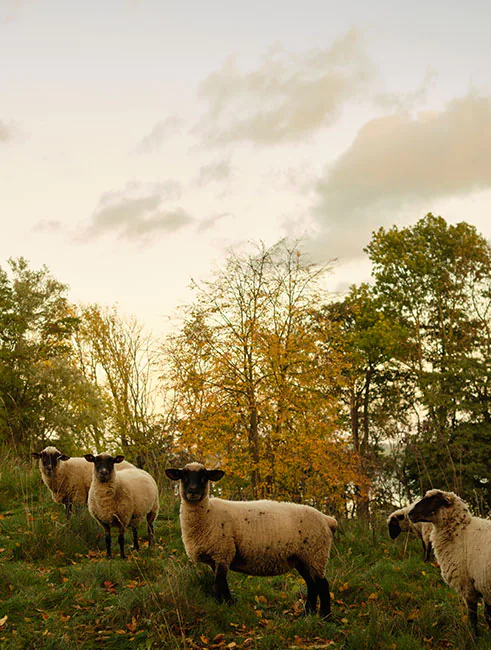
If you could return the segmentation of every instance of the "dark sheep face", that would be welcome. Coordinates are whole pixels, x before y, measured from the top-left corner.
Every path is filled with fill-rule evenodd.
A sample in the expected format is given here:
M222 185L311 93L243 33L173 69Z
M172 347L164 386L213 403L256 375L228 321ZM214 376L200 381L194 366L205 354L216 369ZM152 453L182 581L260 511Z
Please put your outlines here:
M193 468L186 467L182 469L166 469L167 476L173 480L181 481L181 495L187 502L200 502L208 493L208 481L219 481L225 473L221 470L207 470L205 467Z
M423 497L422 499L415 504L408 514L408 518L413 522L433 522L441 508L447 508L451 506L451 502L445 496L442 492L438 491L431 495Z
M391 539L397 538L402 531L401 530L400 521L405 518L403 514L398 514L400 515L395 515L391 517L388 524L389 532Z
M44 471L48 475L53 474L56 470L57 466L60 461L68 460L70 457L63 454L57 450L52 448L38 452L33 452L32 456L40 460Z
M97 456L90 454L85 454L85 459L89 462L94 463L94 470L97 478L102 484L110 480L114 471L114 465L120 463L124 460L124 456L120 455L113 457L111 455L103 453Z

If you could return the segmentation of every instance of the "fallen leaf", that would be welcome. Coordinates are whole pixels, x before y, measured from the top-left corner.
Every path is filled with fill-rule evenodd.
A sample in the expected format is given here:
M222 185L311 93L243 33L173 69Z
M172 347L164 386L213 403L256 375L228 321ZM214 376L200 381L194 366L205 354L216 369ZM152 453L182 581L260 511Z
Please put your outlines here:
M108 592L116 594L117 592L115 588L115 584L110 581L104 581L104 583L103 583L105 588Z
M225 640L225 635L221 633L219 633L213 638L212 642L215 643L219 643ZM204 641L202 642L206 643L209 641Z
M127 627L128 631L134 633L136 630L137 626L137 622L134 616L132 619L131 623L126 624L126 629Z

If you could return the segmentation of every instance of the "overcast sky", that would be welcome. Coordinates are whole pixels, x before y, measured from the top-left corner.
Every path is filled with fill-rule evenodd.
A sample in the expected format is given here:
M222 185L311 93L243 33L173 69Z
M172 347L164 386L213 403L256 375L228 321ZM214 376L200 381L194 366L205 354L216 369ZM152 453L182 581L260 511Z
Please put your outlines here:
M329 0L170 1L164 0L115 0L71 2L64 0L0 0L0 267L11 257L25 256L35 269L45 263L58 280L69 284L71 300L115 304L159 332L180 303L190 301L189 280L206 278L212 268L221 264L229 249L251 240L271 245L284 236L303 237L310 255L317 261L338 260L332 280L333 291L368 278L369 264L362 250L377 227L412 224L430 211L452 222L467 221L491 238L491 2L484 0L396 3L387 1L333 2Z

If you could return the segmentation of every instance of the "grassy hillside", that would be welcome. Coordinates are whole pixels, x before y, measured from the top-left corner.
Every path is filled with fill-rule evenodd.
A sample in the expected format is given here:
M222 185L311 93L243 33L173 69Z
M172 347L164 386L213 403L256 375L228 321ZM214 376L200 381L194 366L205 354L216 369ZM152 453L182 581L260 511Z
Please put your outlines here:
M455 594L443 584L438 567L423 563L419 540L408 539L390 540L383 519L373 534L357 521L342 521L327 573L333 595L333 620L328 622L304 614L305 585L295 573L275 578L254 578L231 573L229 583L238 603L231 607L215 603L209 595L212 583L209 568L191 565L183 552L178 519L178 502L167 484L162 486L161 511L156 524L157 545L150 552L145 544L139 553L132 553L127 561L105 559L102 531L84 510L75 514L67 525L62 507L52 502L35 466L19 464L7 456L0 463L0 648L89 648L250 649L300 648L416 650L422 648L491 648L491 635L484 626L482 606L479 610L481 636L476 645L469 635L464 609ZM126 547L131 548L129 532ZM114 551L118 546L114 532Z

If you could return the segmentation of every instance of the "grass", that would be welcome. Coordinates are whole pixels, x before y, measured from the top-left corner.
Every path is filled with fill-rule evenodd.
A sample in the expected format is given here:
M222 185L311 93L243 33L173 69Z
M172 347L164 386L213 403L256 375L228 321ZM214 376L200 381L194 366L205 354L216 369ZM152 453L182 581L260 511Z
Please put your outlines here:
M372 534L358 521L342 522L326 573L333 593L333 618L327 622L304 614L305 585L297 573L271 578L256 578L231 572L229 582L238 602L231 607L217 603L211 598L212 578L208 567L192 565L186 557L180 536L177 500L167 485L162 485L162 509L156 524L157 544L150 551L145 544L126 561L105 559L103 532L83 509L66 524L62 506L53 503L34 466L4 458L0 465L0 639L1 649L44 648L77 650L98 648L241 649L321 648L355 650L387 649L395 650L491 648L491 635L484 626L482 606L479 610L480 637L475 643L470 636L465 610L455 593L443 584L437 564L424 564L419 540L390 540L382 518Z

